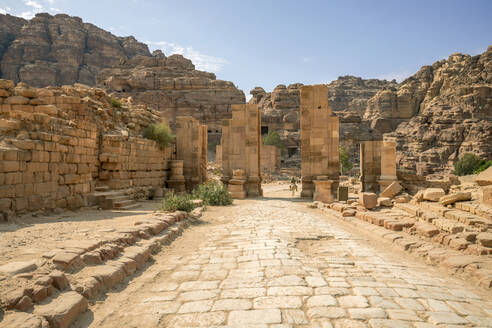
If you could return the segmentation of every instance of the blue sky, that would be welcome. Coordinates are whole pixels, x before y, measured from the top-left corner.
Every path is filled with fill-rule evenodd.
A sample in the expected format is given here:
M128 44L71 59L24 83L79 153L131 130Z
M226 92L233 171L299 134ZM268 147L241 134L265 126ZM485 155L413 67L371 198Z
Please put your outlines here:
M189 0L155 1L145 0L0 0L0 11L28 18L36 12L65 13L79 17L119 36L133 35L140 41L148 43L151 50L162 48L165 54L180 53L193 60L198 69L215 72L218 78L232 81L248 95L253 86L261 86L270 92L276 85L299 82L307 84L327 83L342 75L353 75L370 78L402 79L415 73L420 67L448 57L453 52L476 54L483 52L492 42L492 0L444 1L431 0L423 1L386 1L270 0Z

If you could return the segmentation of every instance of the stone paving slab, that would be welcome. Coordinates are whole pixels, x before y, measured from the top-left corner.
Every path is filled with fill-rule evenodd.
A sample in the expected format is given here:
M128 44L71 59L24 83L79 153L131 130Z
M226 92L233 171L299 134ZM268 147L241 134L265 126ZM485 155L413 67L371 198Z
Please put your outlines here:
M90 305L91 320L88 325L87 317L76 323L75 327L353 327L412 327L492 327L492 297L465 282L420 262L416 262L404 253L391 254L391 251L371 246L365 237L349 231L325 214L307 208L305 204L276 199L239 201L232 209L222 209L228 218L223 223L191 228L200 230L202 238L193 247L179 255L163 253L155 256L155 263L143 276L136 279L123 290L109 294L104 302ZM211 210L205 213L204 220L215 220L209 215L218 215L222 210Z

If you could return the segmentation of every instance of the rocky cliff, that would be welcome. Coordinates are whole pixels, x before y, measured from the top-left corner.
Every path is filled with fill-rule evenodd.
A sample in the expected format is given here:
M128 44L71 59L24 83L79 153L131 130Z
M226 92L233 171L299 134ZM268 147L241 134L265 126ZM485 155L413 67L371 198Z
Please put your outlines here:
M381 91L369 101L364 117L372 119L375 126L387 131L396 128L393 132L385 135L386 138L397 138L397 155L400 168L416 170L418 174L424 175L452 171L452 164L466 152L472 152L484 158L492 159L492 45L483 54L475 56L454 53L447 59L436 62L431 66L424 66L414 75L404 81L396 88Z
M370 128L371 120L363 120L364 114L368 100L384 88L394 88L398 85L395 81L389 82L384 80L370 79L364 79L352 76L343 76L328 84L328 94L330 106L340 119L340 138L342 145L348 149L354 161L358 159L358 143L362 140L371 140L383 137L378 131ZM295 149L300 149L300 141L299 124L300 120L299 111L299 89L302 84L298 83L287 86L283 85L278 86L271 92L266 92L262 87L257 87L250 92L252 96L250 103L258 104L262 112L262 125L268 127L268 130L278 131L288 149L291 157L296 153ZM293 161L300 161L295 155Z
M139 56L126 60L122 60L111 68L104 69L98 74L97 81L98 85L116 94L120 97L131 97L134 102L144 103L162 112L163 117L173 126L176 116L185 115L190 115L203 123L208 125L209 135L213 139L219 136L223 119L231 117L231 104L240 104L245 102L245 97L243 92L235 87L232 82L217 80L215 74L196 70L192 62L180 55L173 55L166 57L161 51L155 51L152 56Z
M50 15L42 12L29 21L13 16L0 14L0 77L17 82L21 81L37 87L42 87L50 85L65 85L79 82L89 85L94 85L96 74L102 69L110 66L121 58L131 58L137 55L150 55L148 48L145 44L139 42L133 37L117 37L112 34L89 23L84 23L79 17L72 17L64 14Z

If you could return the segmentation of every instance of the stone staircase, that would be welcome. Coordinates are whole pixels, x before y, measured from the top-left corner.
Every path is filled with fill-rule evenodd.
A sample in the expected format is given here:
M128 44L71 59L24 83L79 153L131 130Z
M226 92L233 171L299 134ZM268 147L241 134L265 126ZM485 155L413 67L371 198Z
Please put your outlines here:
M104 209L129 210L139 207L139 205L128 195L123 191L116 191L112 190L107 186L101 185L96 187L93 195L97 204Z

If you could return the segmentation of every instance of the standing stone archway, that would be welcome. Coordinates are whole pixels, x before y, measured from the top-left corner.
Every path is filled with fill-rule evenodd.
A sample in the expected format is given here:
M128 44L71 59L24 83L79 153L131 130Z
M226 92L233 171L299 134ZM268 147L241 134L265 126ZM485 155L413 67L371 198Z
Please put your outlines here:
M301 197L312 197L316 200L327 202L333 201L336 197L336 193L339 182L339 122L338 117L334 116L328 103L328 89L326 85L314 85L300 87L300 108L301 116L300 120L301 130L301 166L302 186Z

